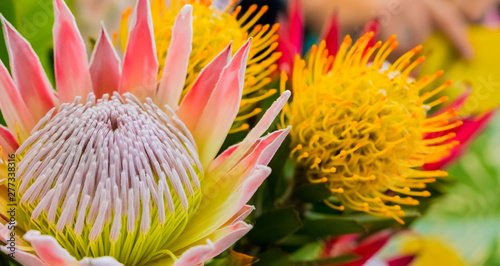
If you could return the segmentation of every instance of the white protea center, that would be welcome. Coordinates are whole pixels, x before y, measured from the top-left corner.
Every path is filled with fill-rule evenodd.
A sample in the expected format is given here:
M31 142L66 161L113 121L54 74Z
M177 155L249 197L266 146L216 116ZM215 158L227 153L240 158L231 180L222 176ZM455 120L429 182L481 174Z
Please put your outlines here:
M81 104L78 97L73 104L63 104L54 116L52 110L38 123L31 136L17 151L20 160L17 174L19 211L17 215L17 222L21 228L37 230L43 234L52 235L70 254L79 259L86 257L112 256L126 265L139 265L172 253L167 248L180 234L199 205L201 200L200 183L203 178L203 171L198 157L196 145L191 135L184 125L171 110L161 111L149 98L147 103L142 103L131 94L120 95L116 93L110 99L107 95L96 101L94 94L89 95L85 104Z

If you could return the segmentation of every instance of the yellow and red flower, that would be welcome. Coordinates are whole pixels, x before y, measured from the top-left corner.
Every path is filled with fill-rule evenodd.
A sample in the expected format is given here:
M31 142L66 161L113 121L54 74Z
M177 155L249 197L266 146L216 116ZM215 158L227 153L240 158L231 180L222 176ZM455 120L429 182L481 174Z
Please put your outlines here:
M447 82L430 92L421 94L423 89L443 72L417 80L410 77L410 73L423 61L423 57L411 60L420 50L419 46L405 54L394 63L387 65L385 59L398 44L394 36L384 43L378 42L371 48L366 49L373 37L373 31L361 37L353 45L349 35L345 38L334 58L328 54L324 40L319 47L313 46L307 62L297 57L293 68L292 85L294 96L290 104L285 107L281 125L288 123L293 127L290 133L292 150L291 155L300 167L309 182L325 184L340 205L328 200L324 203L341 211L344 207L378 216L392 217L402 223L401 217L405 214L400 205L416 205L420 202L413 197L431 195L425 188L427 183L434 182L436 177L445 176L446 172L438 170L432 171L419 170L423 165L436 162L449 155L450 149L459 143L455 141L448 142L456 135L450 134L436 136L431 134L454 129L462 124L453 108L447 110L436 116L428 117L428 110L448 100L444 97L428 102L431 97L451 84Z
M298 0L290 0L288 17L283 17L280 22L280 44L278 48L283 54L280 60L280 68L288 75L293 75L290 88L294 91L293 100L284 113L283 124L289 123L294 127L291 133L293 153L292 157L299 166L294 176L297 183L311 182L323 184L332 192L326 204L339 211L350 209L342 213L347 219L362 217L357 215L351 216L353 210L361 211L380 216L393 217L402 223L406 204L413 205L418 203L416 196L426 196L425 185L446 172L440 171L458 159L467 151L467 147L492 119L496 111L490 111L491 103L500 98L490 97L495 89L480 75L473 75L478 72L474 64L480 56L470 62L457 58L453 47L441 45L434 40L428 48L433 54L434 66L442 66L427 69L426 74L432 75L415 81L410 74L415 66L415 61L422 61L413 52L393 63L383 62L395 41L378 51L378 58L369 55L381 47L373 36L365 35L352 47L349 40L339 41L340 31L336 17L332 15L319 39L325 41L304 55L304 62L295 57L303 53L303 20ZM356 259L342 265L407 265L420 264L431 263L432 256L419 256L424 249L403 252L408 255L385 261L372 257L387 241L390 235L383 231L363 239L358 235L346 235L327 240L321 257L330 258L350 254L358 255ZM456 88L465 85L478 85L477 91L463 94L443 109L440 104L431 110L423 110L424 116L411 118L414 122L428 120L419 126L411 125L404 117L416 110L411 102L426 108L445 100L439 96L446 95L455 97L463 91ZM459 86L442 86L436 90L434 83L440 85L441 79L449 78L455 73ZM456 63L449 73L436 80L435 72L451 61ZM495 61L488 49L479 49L478 54L483 56L483 63ZM389 113L388 105L401 110L399 119ZM365 32L376 31L377 23L373 21L365 27ZM492 35L482 34L484 44L491 44ZM397 99L394 92L409 93L405 99ZM462 77L456 73L472 77L463 84ZM398 131L410 134L394 138ZM459 265L459 261L452 256L444 255ZM474 108L488 111L471 113ZM314 208L313 212L324 214L320 209ZM406 153L403 149L412 149L414 153ZM426 143L427 147L419 146L418 142ZM324 217L336 217L329 212ZM385 83L371 75L380 76ZM439 100L433 104L427 104L435 99ZM434 252L434 259L441 256ZM436 93L442 89L448 93ZM394 121L384 120L392 116ZM376 168L382 171L375 175ZM389 166L391 161L399 163ZM482 78L478 84L476 77ZM426 242L419 239L413 242ZM468 99L470 106L464 104ZM440 36L441 42L446 38Z

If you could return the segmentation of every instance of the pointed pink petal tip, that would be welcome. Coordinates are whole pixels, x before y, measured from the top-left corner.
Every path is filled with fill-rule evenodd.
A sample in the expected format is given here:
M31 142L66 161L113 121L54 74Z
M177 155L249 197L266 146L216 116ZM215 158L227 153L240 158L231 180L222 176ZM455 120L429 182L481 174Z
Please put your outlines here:
M220 159L218 157L210 167L209 172L226 172L236 165L239 161L243 159L254 145L269 127L277 116L288 100L291 94L291 91L284 91L280 97L274 102L257 124L248 134L242 142L238 145L230 148L230 153L220 154L225 156Z
M281 95L272 105L266 112L259 122L258 122L256 126L252 131L254 131L257 136L257 134L260 136L268 129L274 120L285 105L291 95L291 92L287 90L288 91L284 91Z
M13 133L19 128L18 137L22 140L28 138L32 129L35 125L35 121L28 108L24 102L19 92L15 86L4 64L0 60L0 96L0 110L6 122L10 132Z
M242 221L248 217L250 213L254 211L255 209L255 207L251 205L244 205L226 224L227 225L233 225L238 222Z
M225 67L217 84L205 108L196 128L192 133L195 140L198 145L201 163L206 168L216 155L223 143L239 110L243 88L247 61L251 44L250 38L236 53L229 65ZM221 103L224 103L224 108L221 108Z
M237 163L230 172L234 173L234 171L247 171L250 169L254 169L255 166L260 165L268 165L271 160L289 133L291 127L289 126L285 129L279 130L271 133L263 137L258 139L255 144L255 148L251 151L249 151L247 156ZM224 159L228 157L225 152L216 158L210 168L211 169L215 168L219 164L224 162ZM242 173L235 175L241 175L243 179L246 176ZM230 153L233 149L229 148Z
M27 40L18 32L3 16L1 17L6 45L8 50L13 81L18 91L30 112L32 117L37 120L44 116L44 114L54 106L56 101L53 89L46 75L38 57Z
M74 17L67 5L63 0L54 0L55 23L53 28L54 48L54 59L56 83L61 102L72 102L76 96L80 96L85 97L92 92L92 84L90 76L86 48L83 38L78 28Z
M262 146L265 146L261 153L258 157L257 164L260 165L268 165L271 160L285 139L288 135L291 129L291 126L288 126L287 128L274 132L265 137L262 142Z
M9 154L13 154L19 147L19 145L14 136L8 129L0 125L0 146L3 152L3 156L5 156L5 158L8 158ZM0 156L2 155L1 153Z
M54 237L46 235L42 235L39 231L29 230L23 237L26 241L30 242L38 258L30 254L32 256L30 257L22 255L33 262L37 262L39 263L30 265L69 265L90 266L121 266L123 265L111 257L85 258L78 262L75 258L70 255L68 251L61 247ZM29 265L31 264L24 264Z
M45 265L43 261L41 260L36 256L27 252L26 252L19 250L15 250L15 260L22 265L27 266L38 266ZM5 254L9 254L13 252L9 247L5 246L0 246L0 250Z
M236 207L240 207L245 205L252 197L264 181L271 173L271 168L267 166L261 165L257 165L253 171L250 177L245 180L236 191L238 192L238 201L235 205Z
M107 32L106 32L104 24L102 24L100 33L90 60L90 72L94 93L97 98L101 98L104 94L112 95L114 91L118 90L119 83L121 76L121 72L120 59L112 44L112 42Z
M23 237L26 241L30 242L34 250L39 257L44 262L49 265L70 265L78 263L76 259L70 255L68 251L62 248L52 236L43 235L38 231L29 230Z
M189 4L185 4L181 9L179 12L180 15L180 19L186 19L186 16L192 16L193 8L193 6Z
M211 259L221 253L227 249L238 240L251 230L252 226L241 221L234 224L220 229L215 232L206 239L207 244L195 246L190 248L184 252L181 256L172 266L197 265L202 264L210 259ZM209 239L214 238L213 242Z
M135 14L135 24L130 32L124 58L122 74L119 89L120 93L130 92L140 100L144 100L149 97L152 98L155 94L157 85L158 63L155 40L153 32L153 25L150 8L148 0L139 0L136 5Z
M228 65L231 60L232 50L232 40L212 61L208 63L206 67L202 69L202 70L195 81L192 87L185 96L178 110L178 115L185 124L188 129L192 132L194 131L213 92L224 68Z
M169 105L173 110L177 110L180 98L185 82L188 67L189 59L192 49L193 30L192 19L193 6L189 5L184 5L177 16L172 29L172 36L165 60L163 71L155 101L160 106Z

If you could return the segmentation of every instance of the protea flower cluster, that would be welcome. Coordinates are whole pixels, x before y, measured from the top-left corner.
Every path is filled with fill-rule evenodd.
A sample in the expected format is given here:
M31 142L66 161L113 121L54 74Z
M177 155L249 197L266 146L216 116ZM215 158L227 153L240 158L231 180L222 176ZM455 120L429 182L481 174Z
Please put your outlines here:
M10 64L10 70L0 61L0 112L7 126L0 126L0 211L0 250L24 265L216 265L247 265L259 260L265 265L284 264L358 265L367 264L407 265L425 257L409 247L404 256L384 261L374 255L398 232L396 228L420 215L414 206L430 194L429 184L448 174L442 169L462 154L466 146L493 117L493 113L465 116L469 94L463 94L445 107L448 97L442 96L451 86L441 70L418 78L412 76L425 59L420 44L390 64L387 60L399 44L394 35L384 42L376 41L378 23L373 19L355 42L347 35L341 42L336 12L329 18L318 42L303 57L304 23L299 0L290 0L288 16L279 17L279 26L257 24L269 7L253 5L246 11L231 0L137 0L135 9L129 8L122 15L120 30L111 37L103 25L89 56L81 32L64 0L53 0L54 12L53 42L55 87L51 83L31 45L5 18L1 18ZM278 92L269 88L277 68L282 69L280 95L259 119L263 100ZM272 170L267 166L289 133L288 143L271 164L278 172L256 193ZM238 243L252 228L247 218L254 209L250 202L258 209L250 218L255 224L254 230ZM279 130L264 135L277 125ZM0 253L0 265L6 256Z
M10 154L16 154L18 167L15 176L17 210L15 231L3 225L0 230L2 241L6 241L14 232L17 244L16 261L29 265L143 265L155 262L161 265L196 265L216 256L249 231L251 226L243 221L253 208L245 204L270 172L267 164L289 131L289 127L261 138L290 95L286 91L271 107L243 141L216 156L237 115L240 106L251 41L245 42L232 58L232 45L228 43L201 71L181 101L193 34L193 5L184 5L173 23L169 50L174 57L166 57L160 80L153 22L149 2L145 0L138 1L123 60L119 58L104 27L96 44L89 63L84 44L73 17L63 0L54 0L54 63L57 93L52 87L29 43L6 21L2 21L10 58L12 77L2 63L0 70L0 108L9 127L0 127L1 162L0 175L2 190L7 188L7 160ZM2 225L9 222L6 208L1 208ZM2 202L9 201L7 193L1 193Z

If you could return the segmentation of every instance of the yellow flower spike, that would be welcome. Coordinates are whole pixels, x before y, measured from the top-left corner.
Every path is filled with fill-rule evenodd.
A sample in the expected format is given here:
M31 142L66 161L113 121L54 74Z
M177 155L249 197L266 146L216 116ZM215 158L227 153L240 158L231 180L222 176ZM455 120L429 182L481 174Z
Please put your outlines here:
M431 194L425 190L427 183L432 183L438 177L447 175L442 171L426 171L418 169L424 164L437 161L448 154L454 142L446 143L454 134L434 136L429 133L445 131L459 126L462 122L455 120L457 112L451 109L431 118L426 118L429 109L447 100L446 96L427 103L432 97L451 85L450 81L422 95L422 90L435 79L444 74L440 71L417 81L409 77L411 72L424 61L424 57L413 58L423 47L419 45L382 70L385 60L397 46L396 36L391 36L386 43L377 42L372 48L366 46L374 34L368 32L354 43L349 36L345 37L335 58L329 57L323 41L319 46L313 46L307 60L296 58L291 85L294 92L293 100L286 106L280 123L282 127L288 124L292 126L291 135L291 156L304 171L310 183L324 183L340 204L326 200L325 204L337 210L350 209L384 217L391 217L403 224L401 217L405 215L401 205L418 205L418 201L412 197L427 197ZM281 91L286 83L286 75L282 74ZM368 63L373 56L373 63Z
M249 37L253 37L245 78L245 85L243 91L243 96L238 116L233 125L230 134L250 128L245 123L249 118L258 115L261 110L255 106L261 101L275 94L276 90L265 88L271 81L270 77L277 68L276 62L282 54L276 51L278 38L277 33L279 25L256 25L257 21L267 12L268 6L253 5L242 14L240 5L233 9L236 2L234 0L227 10L221 11L213 7L212 1L200 0L192 0L188 1L193 7L193 35L192 52L190 56L187 75L182 96L191 88L201 70L224 48L232 41L234 54L246 41ZM173 25L175 16L186 1L182 0L172 0L168 6L161 0L151 0L151 8L159 67L158 76L160 80L165 60L171 40L171 29ZM130 12L126 11L123 15L120 30L120 42L123 50L125 50L128 35L127 31Z

